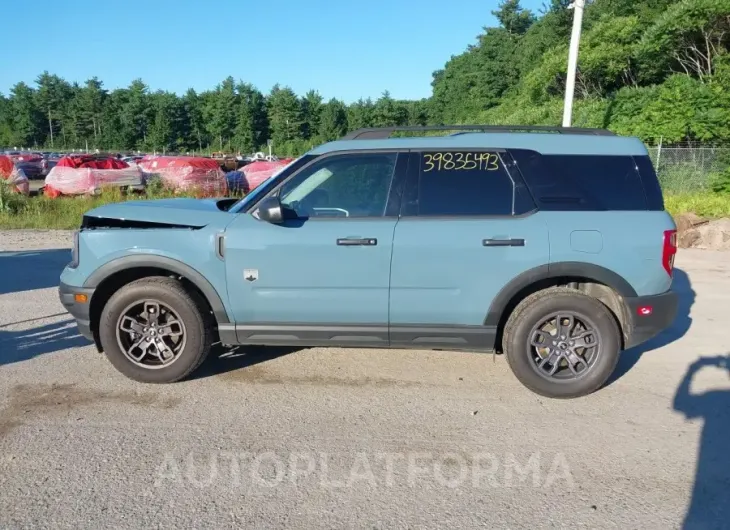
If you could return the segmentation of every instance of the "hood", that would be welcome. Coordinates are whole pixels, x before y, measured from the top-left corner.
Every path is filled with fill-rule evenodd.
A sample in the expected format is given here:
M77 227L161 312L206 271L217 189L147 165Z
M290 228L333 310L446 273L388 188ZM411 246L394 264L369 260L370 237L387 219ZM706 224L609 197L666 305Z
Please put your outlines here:
M226 210L230 205L231 199L201 199L180 198L176 199L166 199L122 202L102 206L89 211L84 216L83 226L100 228L104 227L129 228L200 228L212 223L228 222L232 216Z

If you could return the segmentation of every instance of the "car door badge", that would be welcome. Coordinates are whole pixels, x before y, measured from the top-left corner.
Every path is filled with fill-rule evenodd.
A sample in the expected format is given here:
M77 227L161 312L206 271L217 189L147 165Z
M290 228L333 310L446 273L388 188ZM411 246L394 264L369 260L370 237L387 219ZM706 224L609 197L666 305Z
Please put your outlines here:
M257 280L259 275L258 270L259 269L244 269L243 274L245 280L249 282L253 282Z

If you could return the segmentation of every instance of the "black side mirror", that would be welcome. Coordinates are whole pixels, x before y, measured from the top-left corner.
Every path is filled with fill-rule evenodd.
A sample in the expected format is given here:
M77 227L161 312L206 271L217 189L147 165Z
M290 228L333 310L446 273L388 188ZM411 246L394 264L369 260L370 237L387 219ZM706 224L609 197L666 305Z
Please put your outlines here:
M258 206L258 216L260 220L275 224L282 223L284 218L281 204L277 196L270 196L261 201Z

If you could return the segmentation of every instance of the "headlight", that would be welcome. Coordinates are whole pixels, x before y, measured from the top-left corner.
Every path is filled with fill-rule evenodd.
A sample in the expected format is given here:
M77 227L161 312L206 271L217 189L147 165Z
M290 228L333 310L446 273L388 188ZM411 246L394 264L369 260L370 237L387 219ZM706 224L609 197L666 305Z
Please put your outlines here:
M79 264L79 239L80 231L76 230L73 234L73 238L72 257L71 262L68 266L71 268L76 268Z

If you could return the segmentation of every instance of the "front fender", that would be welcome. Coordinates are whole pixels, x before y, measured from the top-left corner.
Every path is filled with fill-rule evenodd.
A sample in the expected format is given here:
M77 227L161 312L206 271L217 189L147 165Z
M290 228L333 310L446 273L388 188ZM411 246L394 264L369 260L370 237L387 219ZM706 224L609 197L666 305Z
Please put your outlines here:
M95 289L105 280L111 276L126 269L148 267L164 269L184 277L192 283L201 291L208 301L219 324L225 324L230 323L229 316L222 299L215 287L197 270L182 261L166 256L143 253L134 253L112 259L95 270L84 282L83 287L89 289Z

